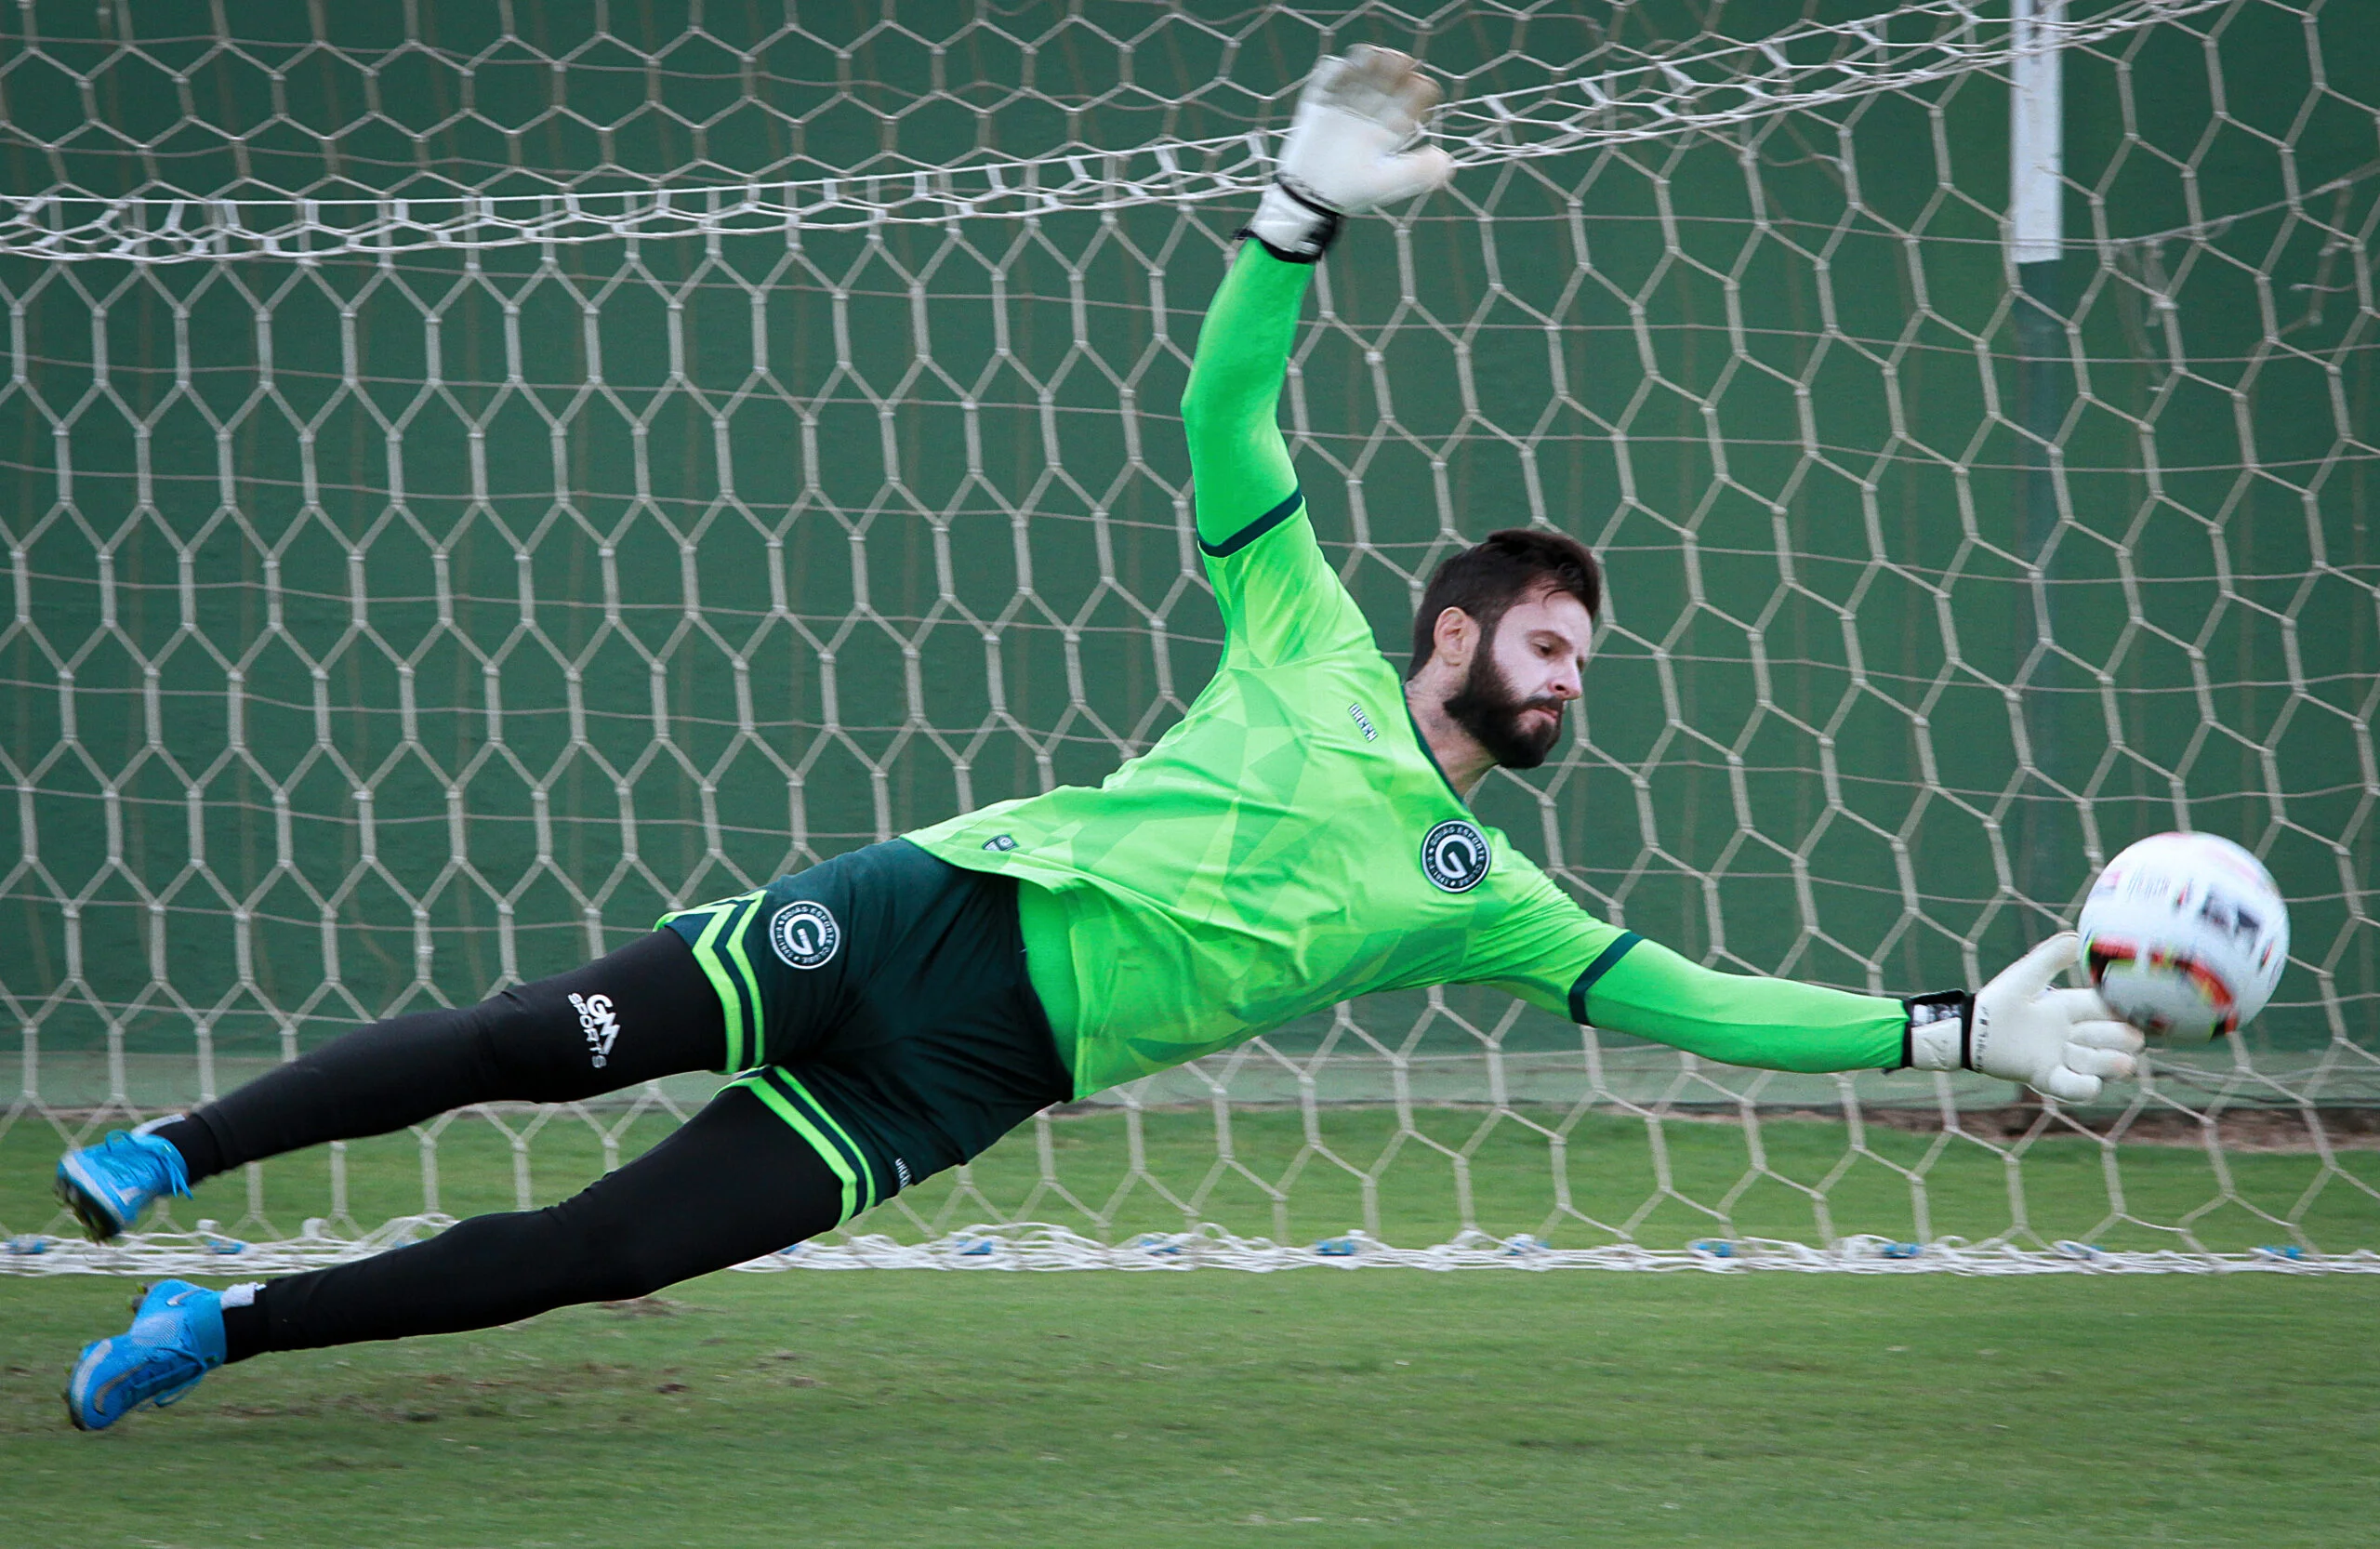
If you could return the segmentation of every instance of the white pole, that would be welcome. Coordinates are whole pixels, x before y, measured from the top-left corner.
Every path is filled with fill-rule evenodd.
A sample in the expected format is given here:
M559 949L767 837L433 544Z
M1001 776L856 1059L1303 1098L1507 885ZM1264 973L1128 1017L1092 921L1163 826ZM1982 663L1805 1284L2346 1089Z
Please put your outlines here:
M2062 26L2066 18L2066 0L2014 0L2013 38L2016 48L2010 127L2010 257L2017 266L2057 259L2062 249L2062 51L2046 41L2056 35L2045 29Z
M2013 309L2016 418L2023 432L2011 515L2015 552L2030 569L2031 617L2017 611L2017 658L2056 638L2051 570L2060 510L2057 440L2070 399L2064 364L2067 348L2061 293L2063 167L2062 57L2056 30L2066 19L2066 0L2012 0L2014 58L2010 115L2009 258L2016 289ZM2037 907L2061 895L2072 880L2058 860L2041 809L2066 761L2053 697L2036 688L2024 695L2023 718L2038 787L2031 780L2015 822L2015 877L2020 895ZM2026 922L2029 939L2055 927L2055 920L2038 914Z

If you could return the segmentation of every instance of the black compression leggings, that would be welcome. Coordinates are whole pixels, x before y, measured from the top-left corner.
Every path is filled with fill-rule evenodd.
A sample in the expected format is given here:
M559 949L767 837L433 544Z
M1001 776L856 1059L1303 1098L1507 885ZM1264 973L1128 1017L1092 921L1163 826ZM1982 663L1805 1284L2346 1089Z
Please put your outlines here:
M477 1005L406 1015L356 1029L263 1076L159 1132L185 1155L192 1182L236 1166L322 1143L391 1132L460 1106L494 1101L569 1102L682 1072L716 1069L724 1057L723 1018L718 996L681 936L664 929L562 975L508 989Z
M804 1240L838 1223L842 1186L822 1158L747 1090L731 1088L653 1149L566 1201L543 1210L473 1217L426 1241L347 1265L267 1282L250 1306L225 1309L229 1357L494 1326L572 1303L627 1299ZM719 998L681 938L665 929L567 974L506 991L474 1007L405 1016L353 1031L159 1131L185 1155L192 1180L304 1145L391 1132L458 1106L491 1101L568 1102L670 1074L716 1068L725 1051Z

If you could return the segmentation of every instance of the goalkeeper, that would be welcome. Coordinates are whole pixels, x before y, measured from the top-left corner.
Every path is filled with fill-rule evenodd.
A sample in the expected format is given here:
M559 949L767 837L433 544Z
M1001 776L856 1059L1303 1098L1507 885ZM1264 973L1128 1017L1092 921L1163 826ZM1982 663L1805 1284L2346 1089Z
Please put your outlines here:
M2049 941L1981 989L1894 999L1710 971L1585 913L1464 803L1491 767L1535 767L1559 740L1589 655L1603 580L1589 551L1553 531L1499 531L1436 571L1414 622L1411 665L1400 678L1319 550L1275 413L1306 285L1343 218L1425 193L1451 172L1446 153L1418 142L1436 90L1402 54L1366 48L1323 61L1302 95L1279 166L1202 327L1183 407L1197 491L1197 535L1228 636L1220 669L1175 728L1095 788L1068 788L985 808L664 920L652 934L562 977L357 1030L202 1108L68 1154L58 1188L96 1238L122 1232L150 1202L231 1167L308 1145L399 1130L456 1106L497 1101L568 1102L685 1070L741 1073L707 1106L649 1152L551 1209L468 1219L434 1238L352 1264L219 1292L168 1280L148 1293L129 1331L86 1347L65 1395L75 1425L98 1430L143 1402L170 1402L217 1365L266 1353L494 1326L566 1304L629 1298L810 1238L979 1151L1041 1108L1221 1050L1354 996L1445 983L1487 983L1579 1020L1735 1064L1803 1071L1975 1068L2075 1101L2132 1072L2140 1039L2088 991L2048 987L2075 954L2070 935Z

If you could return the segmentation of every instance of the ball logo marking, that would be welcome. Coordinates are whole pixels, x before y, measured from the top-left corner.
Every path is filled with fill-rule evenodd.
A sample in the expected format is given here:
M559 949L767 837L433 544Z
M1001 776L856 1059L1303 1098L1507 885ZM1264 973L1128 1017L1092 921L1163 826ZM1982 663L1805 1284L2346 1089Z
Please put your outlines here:
M1488 875L1491 863L1490 847L1480 828L1464 820L1449 820L1435 826L1423 839L1421 858L1425 876L1436 887L1454 894L1472 890Z
M816 902L802 900L785 905L772 919L768 932L774 951L789 967L810 971L824 965L835 956L840 943L840 928L830 911Z

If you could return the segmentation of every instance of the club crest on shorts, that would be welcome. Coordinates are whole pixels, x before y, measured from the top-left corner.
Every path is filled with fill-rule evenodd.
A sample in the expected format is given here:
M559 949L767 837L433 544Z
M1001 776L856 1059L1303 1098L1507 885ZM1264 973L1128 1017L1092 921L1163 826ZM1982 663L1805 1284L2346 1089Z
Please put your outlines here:
M1473 889L1488 875L1491 862L1491 850L1482 831L1474 824L1461 820L1449 820L1434 827L1423 839L1421 855L1422 868L1430 882L1446 892L1461 893Z
M787 904L778 910L770 921L769 935L775 953L790 967L805 970L816 969L831 960L840 947L840 928L829 910L814 901L801 900Z

